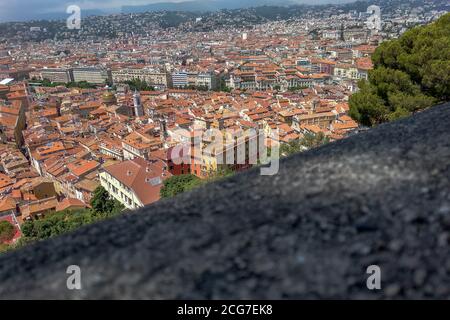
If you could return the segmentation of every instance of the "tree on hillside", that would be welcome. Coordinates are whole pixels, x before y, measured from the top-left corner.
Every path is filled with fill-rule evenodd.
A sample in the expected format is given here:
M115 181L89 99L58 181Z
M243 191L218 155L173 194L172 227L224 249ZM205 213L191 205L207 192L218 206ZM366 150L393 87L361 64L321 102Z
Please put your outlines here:
M360 91L352 95L350 101L350 106L349 115L355 120L359 123L366 126L372 126L386 121L389 110L386 106L385 102L382 98L377 95L376 88L364 80L362 80L358 83L359 85Z
M1 244L12 239L14 236L16 231L15 228L10 222L6 221L0 221L0 244Z
M122 204L116 200L111 198L108 192L101 185L95 189L94 194L91 200L91 205L93 210L97 213L108 215L110 214L114 214L121 211L124 208Z
M352 95L349 100L350 110L350 116L363 125L370 126L400 118L433 105L440 101L450 101L450 12L432 24L414 28L404 33L400 38L382 43L376 50L372 57L374 69L369 72L369 82L361 81L359 85L360 91Z
M49 213L42 218L37 220L26 221L21 227L22 235L18 242L13 245L0 247L0 252L15 248L19 248L37 241L53 237L72 231L82 226L86 225L112 217L120 213L124 208L122 204L116 200L111 199L104 188L98 187L94 192L94 196L91 202L93 209L66 210L59 212L53 212ZM11 239L14 233L4 233L2 230L11 230L10 226L4 226L0 221L0 240L4 234L6 234L5 239Z
M300 144L305 147L309 149L310 148L314 148L329 143L329 138L322 132L318 132L320 133L314 134L306 133L300 140Z
M81 210L66 210L59 212L48 214L44 218L25 222L22 226L23 237L24 244L29 243L33 241L45 239L72 231L84 225L91 224L109 217L111 213L98 212L88 209L83 209Z
M280 155L284 157L303 151L308 149L313 148L320 146L329 142L329 138L321 132L317 134L306 133L301 139L297 139L292 141L288 143L283 143L280 148Z
M163 186L160 191L161 198L167 198L172 197L183 192L191 190L196 187L203 183L200 179L193 174L183 175L173 176L169 178L164 181Z

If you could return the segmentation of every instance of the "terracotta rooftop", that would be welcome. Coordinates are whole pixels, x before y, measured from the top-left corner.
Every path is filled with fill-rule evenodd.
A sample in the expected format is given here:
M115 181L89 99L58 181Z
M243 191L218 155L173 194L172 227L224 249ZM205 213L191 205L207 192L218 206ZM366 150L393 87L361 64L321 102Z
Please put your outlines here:
M56 211L62 211L67 209L71 209L88 208L89 206L80 200L75 198L65 198L65 199L58 203L57 208L56 206Z
M146 205L159 200L160 196L160 189L164 180L172 175L164 170L165 164L161 161L147 161L141 158L137 158L133 160L124 161L104 168L104 170L110 174L116 179L132 190L143 204Z

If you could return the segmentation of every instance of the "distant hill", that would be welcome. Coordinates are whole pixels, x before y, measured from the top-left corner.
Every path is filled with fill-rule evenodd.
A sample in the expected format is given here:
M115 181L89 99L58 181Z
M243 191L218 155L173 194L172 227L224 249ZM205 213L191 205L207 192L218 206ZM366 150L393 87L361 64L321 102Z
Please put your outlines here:
M242 8L274 3L274 1L266 0L219 0L215 1L207 0L193 0L195 1L176 2L178 3L170 2L164 2L135 6L122 6L122 13L135 13L153 11L201 11L216 11L222 9L233 9Z
M166 2L154 3L134 6L130 5L120 5L123 3L127 4L126 0L117 0L112 7L108 7L88 9L81 4L82 13L82 17L95 16L102 16L111 14L126 13L124 14L164 11L193 12L215 12L222 9L247 9L251 7L271 6L272 7L287 8L288 6L303 5L347 4L355 1L353 0L317 0L313 1L309 0L190 0L175 2L169 2L175 0L162 0ZM65 20L68 16L65 11L65 6L60 4L55 4L62 0L48 0L40 2L29 0L21 0L20 6L17 1L13 1L5 2L0 11L0 22L25 21L48 20ZM383 2L383 8L387 7L387 3L397 3L403 0L370 0L372 4ZM367 0L359 0L355 3L363 3L367 4ZM427 0L411 0L420 3ZM25 6L27 10L22 10ZM148 0L149 2L156 0ZM367 6L363 8L365 10Z
M25 12L19 16L13 16L14 18L5 21L12 21L10 22L18 21L16 22L23 21L39 21L44 20L48 21L55 20L65 20L70 16L64 11L62 10L60 11L42 13L38 13L31 11ZM108 13L101 10L95 9L86 10L88 9L82 11L82 18L88 17L95 16L107 15ZM0 23L4 22L0 18Z
M63 12L55 12L36 14L33 16L33 20L64 20L68 18L69 14L68 15L65 11ZM82 10L82 17L95 16L103 15L107 14L107 13L101 10L95 9L88 10L84 9L86 10Z
M305 3L311 4L311 1L301 0L193 0L195 1L173 2L163 2L137 6L122 6L122 13L135 13L157 11L187 11L194 12L203 11L201 12L210 11L215 11L223 9L236 9L254 7L269 5L286 6ZM351 2L353 0L316 0L315 4Z

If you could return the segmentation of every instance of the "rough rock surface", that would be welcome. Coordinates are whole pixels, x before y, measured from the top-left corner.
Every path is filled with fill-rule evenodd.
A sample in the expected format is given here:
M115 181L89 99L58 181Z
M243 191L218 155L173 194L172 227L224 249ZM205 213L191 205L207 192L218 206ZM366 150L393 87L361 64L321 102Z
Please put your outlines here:
M407 119L384 125L341 141L282 160L278 175L260 177L258 168L175 198L158 202L137 212L84 228L72 233L46 241L0 257L0 298L206 298L271 298L450 298L450 104L438 106ZM82 272L82 290L69 291L66 287L66 268L73 264L80 265ZM380 266L382 290L369 291L366 286L366 268L373 264Z

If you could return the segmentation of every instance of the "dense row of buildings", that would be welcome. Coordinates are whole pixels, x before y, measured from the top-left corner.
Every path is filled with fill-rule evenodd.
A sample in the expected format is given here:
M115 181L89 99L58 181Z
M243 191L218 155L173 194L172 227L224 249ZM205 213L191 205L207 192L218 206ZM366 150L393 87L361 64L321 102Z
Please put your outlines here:
M68 89L63 86L47 88L39 87L31 88L24 82L8 87L8 92L0 107L2 128L2 157L1 170L3 177L0 187L0 197L16 204L14 211L19 222L39 218L47 212L70 208L88 207L95 189L101 185L116 199L131 210L158 200L163 181L172 175L193 174L204 180L225 166L234 170L245 170L256 164L250 160L258 157L259 143L270 145L274 131L280 143L287 143L300 138L306 133L315 134L322 133L332 140L340 139L359 126L347 116L348 106L346 100L350 91L343 86L321 85L295 92L258 91L246 92L235 90L230 93L177 89L139 92L129 90L114 93L106 89ZM224 135L224 144L204 134L209 129L216 129ZM255 136L245 136L249 132L264 134L264 140L255 143ZM24 122L21 127L15 126L20 121ZM71 206L61 206L65 201ZM180 145L180 151L173 152Z
M110 83L112 79L111 71L103 68L95 67L80 67L78 68L45 68L38 70L32 71L30 77L33 79L42 80L46 79L52 82L58 83L81 82L87 82L93 84L101 84Z

